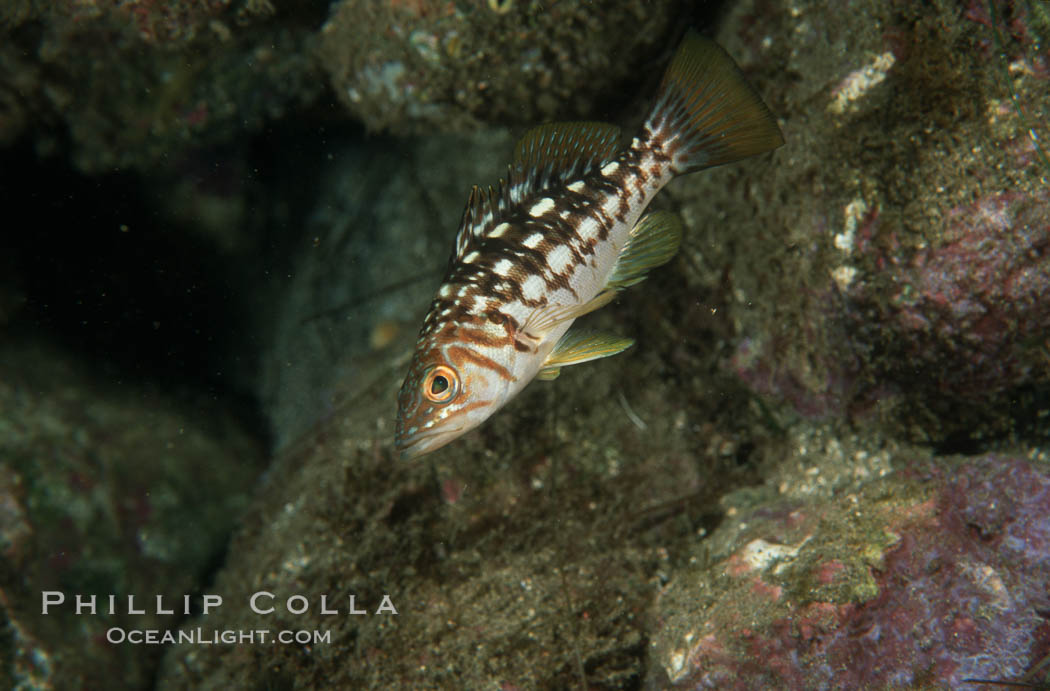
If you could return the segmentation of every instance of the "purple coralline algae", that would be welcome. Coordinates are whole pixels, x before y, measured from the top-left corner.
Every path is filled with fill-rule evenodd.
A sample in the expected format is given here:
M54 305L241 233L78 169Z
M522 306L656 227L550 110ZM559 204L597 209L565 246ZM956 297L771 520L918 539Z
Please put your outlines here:
M730 554L668 587L657 606L664 622L654 641L658 659L676 688L859 688L906 687L966 688L966 678L1018 680L1050 650L1050 475L1045 464L995 454L952 462L927 460L830 502L791 502L737 515L728 531L738 528Z
M1045 349L1050 327L1050 263L1050 193L999 192L948 211L942 237L933 245L918 249L905 264L896 264L893 258L874 251L886 274L877 285L893 285L882 323L889 329L901 350L899 362L922 371L938 390L968 396L1002 392L1030 381L1038 374L1040 347Z
M780 64L784 78L770 80L765 95L784 123L787 145L772 156L772 166L725 171L732 201L713 208L703 180L683 194L683 213L696 240L685 248L705 273L697 276L709 293L728 288L731 299L720 312L733 334L725 359L726 367L777 411L812 419L872 412L910 438L939 441L965 436L986 438L1017 430L1039 405L1031 391L1050 380L1050 258L1050 216L1043 114L1050 105L1045 45L1046 13L1029 3L996 2L990 15L987 3L846 3L837 6L801 1L778 15L753 2L736 5L726 23L727 46L746 66ZM737 232L732 238L719 231L727 204L732 204ZM848 34L823 33L840 22L851 25ZM785 31L804 40L777 40Z

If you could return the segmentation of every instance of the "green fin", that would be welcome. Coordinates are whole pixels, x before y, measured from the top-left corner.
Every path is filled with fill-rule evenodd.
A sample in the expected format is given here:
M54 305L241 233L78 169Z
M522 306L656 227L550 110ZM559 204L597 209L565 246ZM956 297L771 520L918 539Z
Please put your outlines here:
M635 341L629 338L621 338L613 335L578 329L570 329L558 342L543 364L538 377L545 379L552 379L559 375L561 367L574 365L618 354L633 345Z
M540 340L542 336L562 322L580 317L606 305L616 297L618 291L611 289L607 289L585 303L577 305L550 305L536 309L525 321L519 329L535 340Z
M645 279L647 272L670 261L678 251L681 243L683 225L679 217L671 212L659 210L645 215L632 230L627 242L621 251L607 284L607 288L624 288L638 283Z
M646 123L654 138L669 142L676 137L682 142L673 155L681 173L727 163L774 149L785 143L774 117L756 92L745 80L739 68L730 56L714 42L691 31L684 38L664 75L653 110Z
M599 122L564 122L546 124L528 130L517 143L514 160L510 175L510 196L514 203L544 190L557 183L569 183L581 177L588 170L600 166L614 158L620 148L620 130L616 126Z
M561 367L548 367L542 369L537 373L536 378L543 381L551 381L558 378L561 371Z

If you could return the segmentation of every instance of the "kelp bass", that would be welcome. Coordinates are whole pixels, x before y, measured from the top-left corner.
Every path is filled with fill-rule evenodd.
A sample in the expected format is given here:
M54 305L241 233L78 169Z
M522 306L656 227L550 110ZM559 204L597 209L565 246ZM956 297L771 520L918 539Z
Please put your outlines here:
M652 199L674 176L720 165L774 149L784 141L770 111L743 78L734 61L714 43L692 33L684 39L666 71L654 105L640 133L624 149L616 126L590 122L544 124L526 133L517 146L507 181L487 189L472 189L449 268L422 327L411 366L399 394L396 444L405 458L435 450L480 424L536 378L554 379L562 367L616 354L633 345L633 340L570 328L575 319L612 301L618 290L642 281L648 271L669 261L679 249L682 225L675 215L660 211L642 215Z

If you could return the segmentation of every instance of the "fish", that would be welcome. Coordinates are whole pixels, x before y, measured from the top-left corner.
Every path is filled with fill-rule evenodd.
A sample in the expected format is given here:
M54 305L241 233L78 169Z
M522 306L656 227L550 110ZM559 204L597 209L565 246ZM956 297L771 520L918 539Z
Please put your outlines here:
M519 140L505 180L486 188L476 186L471 190L445 276L424 320L398 400L395 445L402 459L412 459L442 447L482 424L534 379L553 380L567 367L619 354L633 345L633 339L573 327L575 320L610 303L620 291L644 280L649 271L670 261L679 249L684 226L676 214L661 210L644 213L655 195L674 177L774 150L785 142L776 119L729 55L714 42L691 30L681 41L664 74L652 107L639 133L624 147L618 126L600 122L547 123L528 130Z

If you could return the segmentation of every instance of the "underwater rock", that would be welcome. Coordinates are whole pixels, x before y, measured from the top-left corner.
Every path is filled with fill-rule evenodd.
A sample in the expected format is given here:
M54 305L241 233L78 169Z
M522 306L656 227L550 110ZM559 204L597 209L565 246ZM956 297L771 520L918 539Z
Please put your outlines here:
M320 188L320 212L308 222L317 250L294 270L265 387L281 429L282 453L214 586L227 603L221 611L184 627L328 631L336 644L172 648L159 675L161 688L346 684L530 688L630 684L659 666L683 681L702 680L689 655L775 687L807 679L834 686L839 668L798 667L795 650L849 651L859 647L867 662L843 680L924 680L929 661L940 679L961 679L963 674L1016 675L1041 652L1046 633L1032 616L1047 605L1020 575L1043 557L1026 553L1012 566L1004 535L1044 530L1039 515L1044 467L1012 455L941 459L873 437L833 431L805 436L766 401L782 398L805 418L839 417L896 388L890 372L909 361L876 360L871 333L855 326L857 318L881 331L887 317L864 306L862 293L895 265L873 257L873 247L890 247L890 219L911 233L902 272L921 251L936 264L952 225L965 236L961 210L976 200L960 173L984 124L966 89L985 95L1002 85L962 46L981 45L981 24L951 23L950 40L939 46L943 5L898 5L899 17L875 2L836 4L734 4L718 36L782 121L788 144L773 156L675 181L663 202L681 210L687 226L683 257L593 317L597 324L640 339L632 354L534 385L489 424L421 463L398 463L392 446L394 395L429 287L391 289L447 258L465 186L490 181L480 161L505 162L497 137L391 146L391 160L359 149ZM377 103L393 109L390 123L375 115L375 127L431 116L387 99L416 98L386 87L405 83L408 67L377 62ZM966 532L967 521L988 526L995 485L1015 492L1020 509L988 544ZM987 147L990 179L1022 189L1014 217L1037 213L1029 166L1003 172L996 147ZM969 597L953 618L928 620L942 647L925 646L916 598L943 598L946 591ZM881 667L861 639L866 614L905 624L878 639L898 652L899 668ZM693 652L700 600L720 615L724 659ZM247 603L259 591L310 598L309 612L257 615ZM1027 637L1037 641L996 667L973 662L978 644L997 650ZM324 615L317 606L323 594L344 605L352 593L370 615ZM918 372L911 396L928 397L939 375ZM1000 584L1011 599L1007 617L989 618ZM373 613L384 594L399 608L397 616ZM924 585L918 595L892 579L903 573ZM645 617L660 586L669 581L652 621ZM364 306L345 307L369 289L378 294ZM784 458L786 444L798 468L762 462ZM730 572L713 577L707 551ZM737 489L755 483L756 465L765 473L766 487ZM356 236L357 228L381 229L385 236ZM700 581L721 600L689 589ZM417 34L424 62L432 42ZM712 535L689 564L698 537ZM736 488L720 512L715 498ZM916 122L914 112L931 113L932 123ZM950 548L936 564L923 557ZM344 2L330 22L351 11Z
M594 317L594 323L639 337L638 357L602 361L530 387L489 424L419 462L400 462L393 444L396 396L419 324L451 249L467 184L486 183L500 173L514 142L505 132L460 136L439 136L399 143L380 138L330 145L331 162L318 164L316 214L301 216L307 228L302 246L287 252L289 278L272 306L280 323L263 376L279 443L277 457L210 590L224 600L222 609L185 623L184 629L317 631L331 639L305 645L175 646L168 651L158 676L160 688L226 689L233 685L370 688L425 687L567 688L585 682L610 689L632 685L645 676L645 611L671 564L675 546L715 521L712 497L745 481L749 460L764 428L749 411L744 389L720 369L716 348L681 356L696 367L681 376L667 362L679 328L664 303L680 275L652 275L641 289ZM299 594L312 603L308 612L257 614L249 604L256 592L273 592L279 604ZM399 614L374 613L386 594ZM369 615L347 615L349 594ZM321 596L339 615L321 613ZM653 318L648 333L632 320Z
M1025 392L1050 380L1047 333L1050 328L1050 203L1045 184L1050 166L1035 137L1047 138L1036 115L1050 108L1050 86L1044 24L1028 14L1029 3L997 2L994 22L984 3L970 3L964 13L957 3L858 2L836 4L797 2L771 13L769 3L735 3L719 37L746 68L768 74L764 96L780 119L788 143L767 162L752 163L681 184L679 190L694 281L709 295L728 294L719 311L733 340L725 362L756 394L808 419L865 414L876 408L914 439L934 440L1015 432L1039 412L1039 397ZM727 217L732 219L734 234L723 233Z
M397 133L462 132L484 125L533 125L554 119L594 118L597 104L619 85L634 78L640 65L666 47L663 43L678 11L678 1L595 3L540 3L506 0L452 3L441 0L417 0L383 3L367 3L345 0L336 4L321 33L320 56L334 89L348 109L372 130L389 130Z
M929 246L906 250L862 244L861 253L869 256L881 270L869 277L870 283L851 292L856 305L877 305L879 333L871 335L892 350L893 360L883 363L887 375L906 388L919 370L923 386L946 395L980 399L1005 392L1025 384L1045 380L1050 345L1050 193L1012 191L986 195L975 202L947 210L942 229ZM874 238L880 230L871 229Z
M731 518L704 542L698 567L677 572L657 600L658 630L653 633L653 656L667 675L651 677L656 688L670 681L673 688L801 688L964 687L963 679L1020 680L1050 649L1050 470L1045 452L1034 452L1033 459L994 454L977 457L924 458L922 453L898 451L892 463L900 469L857 490L826 497L786 491L779 500L740 493L725 498Z
M117 2L108 0L69 3L4 3L0 10L0 145L10 144L21 136L32 136L43 155L70 145L74 164L83 173L164 166L181 157L184 149L225 143L313 99L320 92L318 68L305 46L320 20L317 7L309 4L246 0L238 2Z
M155 646L111 645L106 632L114 627L167 630L183 619L182 596L196 591L220 554L261 468L262 450L224 412L204 423L150 388L135 383L109 384L54 349L24 342L4 345L0 355L0 609L5 632L0 647L0 684L7 688L114 688L114 670L119 669L122 688L145 688L152 677L159 653ZM62 593L65 602L42 615L42 592ZM75 612L78 595L85 604L94 597L97 614ZM163 596L174 614L157 614L155 597ZM128 614L128 596L136 598L134 608L148 607L144 615ZM108 614L110 596L115 596L116 614Z
M401 370L386 363L373 369L344 412L290 448L277 461L230 548L230 558L210 590L224 599L223 608L186 624L185 630L253 630L318 632L330 638L304 644L209 646L186 644L170 648L158 676L160 689L216 689L243 685L358 688L564 688L579 680L578 665L584 665L586 677L612 688L643 675L645 601L655 590L647 575L666 559L655 544L632 539L626 546L617 534L633 522L619 501L598 504L600 486L622 488L636 501L672 496L683 489L684 475L648 483L639 480L656 472L657 460L624 474L606 447L583 439L571 459L555 449L545 456L543 446L567 447L570 441L549 428L522 457L504 446L492 452L476 434L450 452L436 453L428 464L396 462L390 420ZM259 615L250 605L257 592L274 593L276 611ZM291 613L285 603L296 595L310 600L308 612ZM376 611L387 595L398 614ZM592 423L609 418L605 410L593 408ZM322 612L322 597L336 615ZM357 609L364 614L350 614L350 595Z

